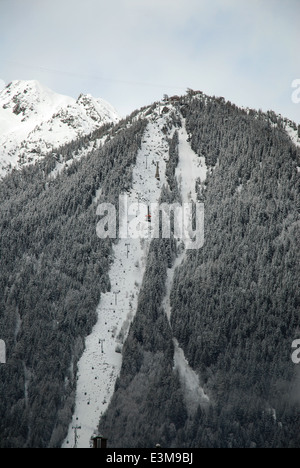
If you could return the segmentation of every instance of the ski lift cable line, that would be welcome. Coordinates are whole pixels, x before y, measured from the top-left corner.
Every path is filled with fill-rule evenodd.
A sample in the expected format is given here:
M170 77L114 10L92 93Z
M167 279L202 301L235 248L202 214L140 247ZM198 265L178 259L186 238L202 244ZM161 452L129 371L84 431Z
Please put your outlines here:
M12 65L34 70L56 74L71 76L84 79L88 79L97 80L110 83L115 83L124 84L132 86L140 86L167 89L174 89L186 91L186 87L176 85L156 83L145 82L128 80L123 80L115 78L107 78L102 76L98 76L72 72L64 70L60 70L34 65L30 65L5 59L3 61Z

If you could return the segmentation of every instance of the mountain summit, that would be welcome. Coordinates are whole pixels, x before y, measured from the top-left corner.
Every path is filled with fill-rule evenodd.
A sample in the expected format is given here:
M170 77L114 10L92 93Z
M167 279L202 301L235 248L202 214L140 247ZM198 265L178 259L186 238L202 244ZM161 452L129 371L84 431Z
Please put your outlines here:
M13 81L0 92L0 177L3 176L13 168L19 168L24 165L34 162L43 155L48 154L59 147L82 136L87 135L103 124L116 123L119 119L117 112L109 103L99 98L81 94L77 100L73 98L56 93L34 80L29 81Z

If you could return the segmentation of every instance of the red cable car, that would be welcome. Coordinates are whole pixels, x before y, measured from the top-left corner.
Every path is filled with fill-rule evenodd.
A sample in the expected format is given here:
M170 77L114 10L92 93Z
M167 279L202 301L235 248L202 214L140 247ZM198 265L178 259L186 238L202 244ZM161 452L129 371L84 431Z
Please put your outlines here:
M148 207L148 214L144 216L146 216L146 221L150 223L151 223L151 218L149 206Z

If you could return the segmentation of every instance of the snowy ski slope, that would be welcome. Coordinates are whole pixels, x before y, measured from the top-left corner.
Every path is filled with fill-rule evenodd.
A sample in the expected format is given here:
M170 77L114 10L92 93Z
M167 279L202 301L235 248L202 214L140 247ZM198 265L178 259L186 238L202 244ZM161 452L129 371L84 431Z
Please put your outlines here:
M100 417L106 410L112 397L116 380L120 372L122 361L121 349L128 332L130 324L136 312L138 297L146 266L147 255L151 238L137 239L128 238L119 240L114 249L114 261L110 269L111 292L102 295L98 308L98 320L90 336L86 339L85 350L78 364L78 375L75 410L63 448L89 448L91 435L96 432ZM133 183L128 202L138 204L158 203L162 187L166 182L165 172L169 154L169 145L162 129L168 121L168 115L161 116L157 110L149 122L144 135L133 173ZM198 178L203 182L206 176L205 161L194 153L187 141L188 137L185 127L185 121L181 120L183 125L179 132L179 162L176 173L181 191L183 202L196 201L195 185ZM195 406L210 401L201 388L198 375L191 369L178 342L174 340L175 347L174 366L178 370L187 399L187 405L191 412ZM171 291L175 269L185 258L185 249L183 249L173 266L168 272L166 280L167 284L167 294L164 301L164 307L169 319L171 312L169 295ZM140 227L143 231L143 238L149 236L149 223L145 222ZM155 178L157 161L160 169L160 182ZM168 137L172 136L176 128L171 128Z

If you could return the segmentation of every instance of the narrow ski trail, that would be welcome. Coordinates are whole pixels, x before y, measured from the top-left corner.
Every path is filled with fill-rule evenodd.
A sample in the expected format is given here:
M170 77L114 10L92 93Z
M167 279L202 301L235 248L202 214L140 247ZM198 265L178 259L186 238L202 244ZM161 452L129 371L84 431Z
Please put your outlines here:
M114 387L122 365L122 344L125 340L131 323L136 313L138 297L146 266L146 261L151 239L130 239L120 239L114 247L114 260L109 273L112 291L102 294L97 310L97 322L91 333L86 339L84 352L78 364L77 382L75 408L72 421L69 426L68 434L61 448L89 448L90 438L97 429L100 418L107 408L114 392ZM162 186L165 182L165 171L169 148L168 143L161 131L162 126L166 124L166 118L158 115L147 124L141 148L138 152L133 174L132 189L128 195L128 203L143 204L158 203ZM156 168L156 162L159 162L160 172L160 182L155 178ZM146 221L140 229L148 230L148 225Z
M179 132L179 143L178 147L179 153L179 161L175 172L179 187L182 199L182 203L188 203L192 200L197 202L196 189L195 190L197 178L203 183L206 178L207 168L205 162L205 158L200 158L192 149L188 141L188 136L185 125L185 120L182 118L182 126ZM174 369L178 371L179 376L188 413L191 415L195 413L199 405L203 407L209 403L209 398L205 393L200 384L199 377L195 371L190 367L183 350L180 346L176 338L173 338L174 348ZM175 270L185 261L186 255L186 248L182 242L178 248L179 253L173 264L172 268L168 269L166 283L166 294L163 303L163 307L170 322L172 310L171 311L170 297L173 285Z

